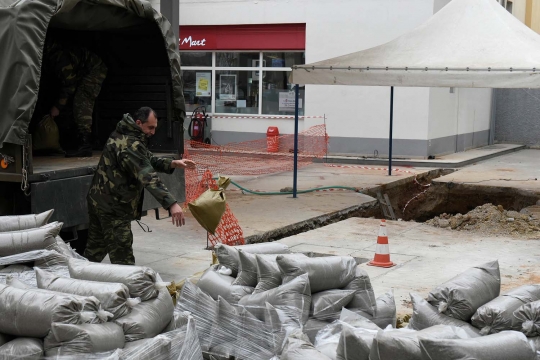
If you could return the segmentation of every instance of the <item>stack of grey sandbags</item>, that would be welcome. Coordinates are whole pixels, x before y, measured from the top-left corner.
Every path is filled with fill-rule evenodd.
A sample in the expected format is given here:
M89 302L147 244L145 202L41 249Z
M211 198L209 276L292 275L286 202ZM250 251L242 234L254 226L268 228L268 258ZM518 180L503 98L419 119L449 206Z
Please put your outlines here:
M193 319L187 314L175 313L172 298L158 274L146 267L99 264L90 262L78 255L58 236L62 224L55 222L48 224L52 211L43 214L12 217L0 217L0 280L0 286L0 359L53 357L57 359L71 358L116 359L120 358L159 359L202 359ZM126 343L133 344L124 349Z
M280 332L283 337L279 344L273 346L273 356L280 355L287 339L285 335L295 329L303 331L313 343L317 332L340 317L343 308L371 320L383 328L396 325L396 308L392 292L387 293L376 299L367 273L357 266L355 259L349 256L309 257L300 253L291 253L286 245L278 243L267 243L232 247L220 244L216 246L215 251L219 264L208 269L196 283L202 294L210 298L206 301L207 313L200 311L200 319L196 308L201 306L188 300L184 291L179 300L185 310L192 312L199 326L198 331L202 341L203 350L222 357L237 356L242 350L238 343L229 341L229 337L210 336L209 329L215 327L210 319L234 318L242 316L243 321L232 321L228 328L240 333L250 327L249 332L258 332L260 337L258 353L259 358L269 355L263 351L269 347L264 344L264 339L270 328L275 328L275 323L288 324L287 329ZM256 324L255 320L268 326L244 326Z

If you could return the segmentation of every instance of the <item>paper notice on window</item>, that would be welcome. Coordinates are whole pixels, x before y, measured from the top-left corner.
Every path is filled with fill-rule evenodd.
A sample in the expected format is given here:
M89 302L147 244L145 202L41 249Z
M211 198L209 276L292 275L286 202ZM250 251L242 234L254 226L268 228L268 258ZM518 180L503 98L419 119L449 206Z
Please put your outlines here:
M206 97L210 97L211 95L211 74L209 73L201 73L197 72L196 75L196 94L197 96Z
M285 91L279 93L279 111L287 111L294 112L295 110L295 92L293 91ZM299 98L299 109L303 108L302 107L302 99Z

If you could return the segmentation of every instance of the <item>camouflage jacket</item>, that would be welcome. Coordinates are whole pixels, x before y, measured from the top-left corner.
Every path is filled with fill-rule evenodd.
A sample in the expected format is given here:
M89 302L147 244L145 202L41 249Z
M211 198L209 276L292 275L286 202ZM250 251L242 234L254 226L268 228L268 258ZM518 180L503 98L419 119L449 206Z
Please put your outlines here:
M135 220L140 218L143 198L143 192L145 188L154 196L163 207L167 209L176 201L159 178L156 172L171 173L175 170L171 166L172 159L156 157L148 149L145 135L128 113L118 124L116 129L109 138L105 146L91 185L87 198L89 205L93 206L105 213L118 218Z
M84 47L76 46L63 46L54 42L46 48L46 55L49 67L59 79L62 85L57 101L54 105L61 110L67 103L69 98L72 97L76 90L78 82L85 76L89 74L94 68L102 64L102 59L98 56Z

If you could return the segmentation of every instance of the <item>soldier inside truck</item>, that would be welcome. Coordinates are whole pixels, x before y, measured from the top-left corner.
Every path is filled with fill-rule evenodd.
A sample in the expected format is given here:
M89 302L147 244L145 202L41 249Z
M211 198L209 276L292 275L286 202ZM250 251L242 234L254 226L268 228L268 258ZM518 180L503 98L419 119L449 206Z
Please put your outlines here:
M144 106L149 106L156 110L160 118L169 119L171 110L170 97L170 74L168 58L162 44L155 44L156 37L160 35L155 28L141 25L136 28L105 32L91 31L78 31L49 28L47 35L38 99L29 129L33 137L34 157L44 156L91 157L92 151L101 151L109 135L115 128L118 122L127 111ZM151 145L154 151L162 150L168 152L177 150L163 123Z

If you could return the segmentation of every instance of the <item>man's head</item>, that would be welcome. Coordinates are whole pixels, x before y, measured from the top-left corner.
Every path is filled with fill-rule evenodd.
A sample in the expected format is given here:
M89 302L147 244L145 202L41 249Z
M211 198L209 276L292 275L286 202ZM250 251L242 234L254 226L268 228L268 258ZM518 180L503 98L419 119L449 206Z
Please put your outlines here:
M138 125L148 138L154 135L158 122L157 115L155 111L149 107L142 107L134 113L134 119L136 124Z

